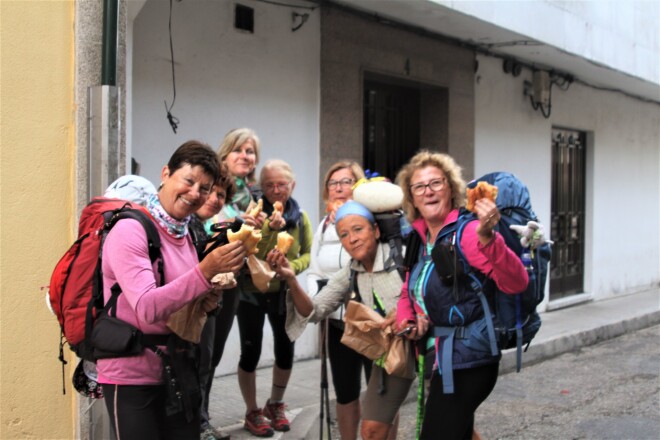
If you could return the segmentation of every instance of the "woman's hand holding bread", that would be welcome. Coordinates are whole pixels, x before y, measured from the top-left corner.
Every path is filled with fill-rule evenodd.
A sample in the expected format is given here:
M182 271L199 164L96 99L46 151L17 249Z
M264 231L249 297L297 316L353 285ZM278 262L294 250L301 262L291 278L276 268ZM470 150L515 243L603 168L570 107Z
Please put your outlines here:
M199 268L206 279L210 281L217 273L236 272L243 266L246 255L246 247L242 241L235 241L219 247L207 255L199 264Z

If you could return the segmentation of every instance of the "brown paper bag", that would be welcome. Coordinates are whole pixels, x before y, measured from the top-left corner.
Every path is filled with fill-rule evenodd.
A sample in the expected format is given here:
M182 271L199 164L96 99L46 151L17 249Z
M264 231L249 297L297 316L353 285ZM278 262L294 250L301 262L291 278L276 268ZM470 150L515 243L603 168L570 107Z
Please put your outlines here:
M203 296L193 301L171 315L168 320L166 326L184 340L196 343L200 342L202 330L207 320L207 312L204 308L204 303L207 296Z
M341 341L345 345L370 359L375 360L381 357L388 349L389 345L388 332L379 327L385 319L373 310L363 304L356 301L349 301L344 315L345 325L345 329Z
M409 340L395 335L394 333L390 333L390 344L389 349L385 358L384 368L388 374L408 379L413 379L415 376L415 361L413 353L413 349Z
M207 319L207 313L213 310L217 307L217 295L210 293L198 298L171 315L166 324L171 330L184 340L195 343L199 343L201 339L201 334ZM236 287L237 283L233 273L221 273L216 275L212 278L211 282L215 289L230 289Z
M247 258L247 265L249 269L254 286L262 293L266 293L268 290L270 282L275 275L274 271L270 270L267 263L259 259L254 255L249 255Z

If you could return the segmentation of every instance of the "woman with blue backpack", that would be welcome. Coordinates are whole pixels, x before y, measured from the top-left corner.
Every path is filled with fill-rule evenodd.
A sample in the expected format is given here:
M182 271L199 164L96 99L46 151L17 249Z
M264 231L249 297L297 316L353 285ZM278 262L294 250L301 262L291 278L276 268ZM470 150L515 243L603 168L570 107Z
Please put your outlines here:
M461 169L451 157L445 154L423 151L415 155L397 176L397 182L404 191L403 207L413 228L408 240L406 259L408 272L397 307L397 322L400 330L409 329L408 339L420 340L420 348L428 353L426 365L432 366L429 393L425 406L420 439L472 439L475 411L491 392L496 384L501 354L491 352L483 303L471 278L465 275L473 272L495 284L500 291L511 294L524 290L528 282L527 273L518 256L508 248L500 234L493 229L501 218L495 202L487 198L476 200L474 208L474 218L458 230L459 211L465 204L466 185L461 175Z

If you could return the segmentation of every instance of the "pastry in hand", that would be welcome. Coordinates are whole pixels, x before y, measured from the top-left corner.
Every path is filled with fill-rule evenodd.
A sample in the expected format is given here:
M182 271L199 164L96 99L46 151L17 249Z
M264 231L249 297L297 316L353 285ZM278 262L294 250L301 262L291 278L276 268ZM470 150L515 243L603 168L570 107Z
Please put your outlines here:
M294 238L289 234L284 231L278 233L277 238L277 243L276 247L282 254L286 255L289 250L294 242Z
M475 212L475 202L480 199L487 198L495 202L497 197L498 192L498 188L495 186L483 181L479 181L474 188L467 188L467 201L466 208L468 211Z
M261 212L263 208L263 199L259 199L255 206L251 209L248 212L248 214L254 217L257 217Z
M340 200L337 200L333 201L329 201L326 206L326 212L329 214L336 211L342 204L343 206L344 201Z
M250 226L244 223L241 227L238 232L228 231L227 236L229 242L233 242L238 240L242 241L245 246L248 255L254 254L258 252L257 244L262 238L260 230L255 230L253 226Z
M283 214L284 209L283 204L279 201L275 201L275 202L273 205L274 211L276 211L280 213L281 214Z

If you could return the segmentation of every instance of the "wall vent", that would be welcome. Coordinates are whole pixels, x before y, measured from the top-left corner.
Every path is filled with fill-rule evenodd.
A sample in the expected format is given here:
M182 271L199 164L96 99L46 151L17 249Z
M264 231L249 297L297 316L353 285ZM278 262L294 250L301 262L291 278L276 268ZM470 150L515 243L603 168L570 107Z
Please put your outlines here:
M250 33L254 33L254 12L253 8L244 5L236 4L235 7L235 18L234 25L236 29Z

